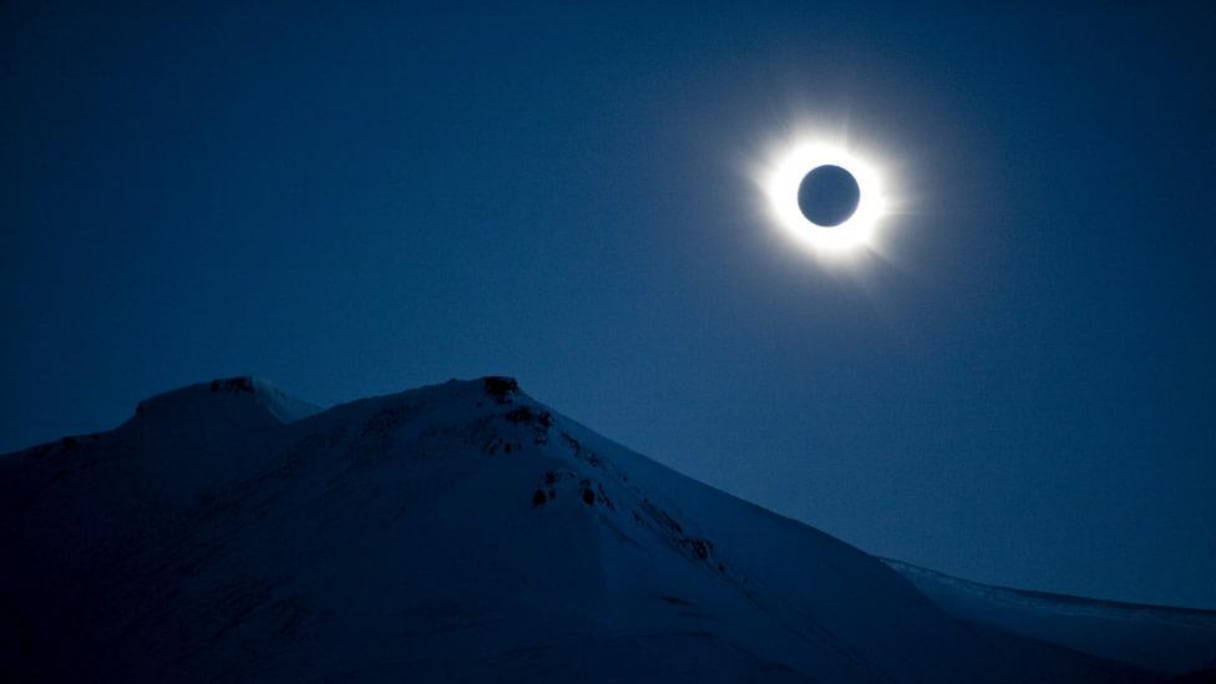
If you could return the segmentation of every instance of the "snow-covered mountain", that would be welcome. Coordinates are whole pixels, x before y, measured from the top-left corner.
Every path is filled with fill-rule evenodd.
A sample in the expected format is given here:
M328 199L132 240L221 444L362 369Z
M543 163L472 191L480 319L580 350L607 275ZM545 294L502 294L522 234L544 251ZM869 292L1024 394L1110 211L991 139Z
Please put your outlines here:
M238 378L191 386L142 402L131 420L109 433L72 438L0 457L0 661L15 681L182 682L578 681L585 682L1156 682L1166 676L1137 666L1018 636L1000 622L957 618L883 562L828 535L689 479L604 438L525 395L512 379L492 377L438 385L320 410L255 379Z

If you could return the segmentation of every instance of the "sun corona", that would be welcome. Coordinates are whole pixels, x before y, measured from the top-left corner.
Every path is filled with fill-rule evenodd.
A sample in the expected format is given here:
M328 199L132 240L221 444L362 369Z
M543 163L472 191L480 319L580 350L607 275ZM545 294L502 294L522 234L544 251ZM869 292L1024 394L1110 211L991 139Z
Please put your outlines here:
M843 254L873 246L881 220L888 209L881 176L876 165L851 151L844 145L827 142L805 140L785 147L777 153L761 175L761 183L772 219L798 241L821 252ZM856 180L860 193L856 209L848 219L830 227L816 224L807 219L799 205L799 188L808 172L823 166L838 166L847 171Z

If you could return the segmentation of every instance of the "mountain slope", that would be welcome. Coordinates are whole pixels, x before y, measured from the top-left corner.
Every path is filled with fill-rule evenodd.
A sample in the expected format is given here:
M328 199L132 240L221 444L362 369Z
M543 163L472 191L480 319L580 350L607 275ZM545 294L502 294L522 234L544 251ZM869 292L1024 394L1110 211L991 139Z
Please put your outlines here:
M9 551L0 567L5 660L26 681L523 681L539 678L620 681L924 682L1157 681L1149 672L955 620L882 562L840 541L691 480L605 439L530 398L506 377L439 385L316 411L258 381L235 379L192 386L145 402L132 420L106 434L64 440L0 458L0 544Z
M1216 668L1216 613L1209 611L1102 601L1078 597L990 586L964 580L895 560L884 560L948 613L966 621L1011 633L1062 645L1097 656L1131 662L1146 668L1175 673Z

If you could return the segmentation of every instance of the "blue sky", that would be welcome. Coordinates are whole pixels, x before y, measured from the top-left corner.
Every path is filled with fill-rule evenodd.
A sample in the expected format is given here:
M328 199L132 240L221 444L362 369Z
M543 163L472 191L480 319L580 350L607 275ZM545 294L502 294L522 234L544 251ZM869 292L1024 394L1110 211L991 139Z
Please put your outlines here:
M1211 8L935 4L931 11L880 3L590 4L447 5L426 9L370 3L250 9L238 3L167 9L159 3L96 6L16 2L1 7L0 220L0 451L119 424L146 395L208 378L252 372L321 405L489 372L516 375L528 392L611 437L697 478L834 534L865 549L982 581L1110 598L1216 607L1216 323L1212 187L1216 177L1216 56L1208 38L1216 16ZM821 262L786 239L769 221L750 171L779 143L804 128L840 131L870 152L907 202L885 225L879 251L842 267Z

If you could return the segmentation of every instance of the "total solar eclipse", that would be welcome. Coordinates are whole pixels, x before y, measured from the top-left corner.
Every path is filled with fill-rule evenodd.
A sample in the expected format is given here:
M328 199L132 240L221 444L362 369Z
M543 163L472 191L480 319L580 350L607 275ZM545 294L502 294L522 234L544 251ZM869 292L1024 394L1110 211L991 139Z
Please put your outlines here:
M756 180L767 199L768 213L775 223L797 242L819 253L843 256L875 250L878 230L891 207L880 165L867 155L857 153L846 141L801 138L776 145L769 159L756 168Z
M860 201L860 187L853 175L840 166L827 164L819 166L809 171L801 181L798 191L797 199L800 212L813 224L823 227L831 227L838 226L846 221L855 213Z

